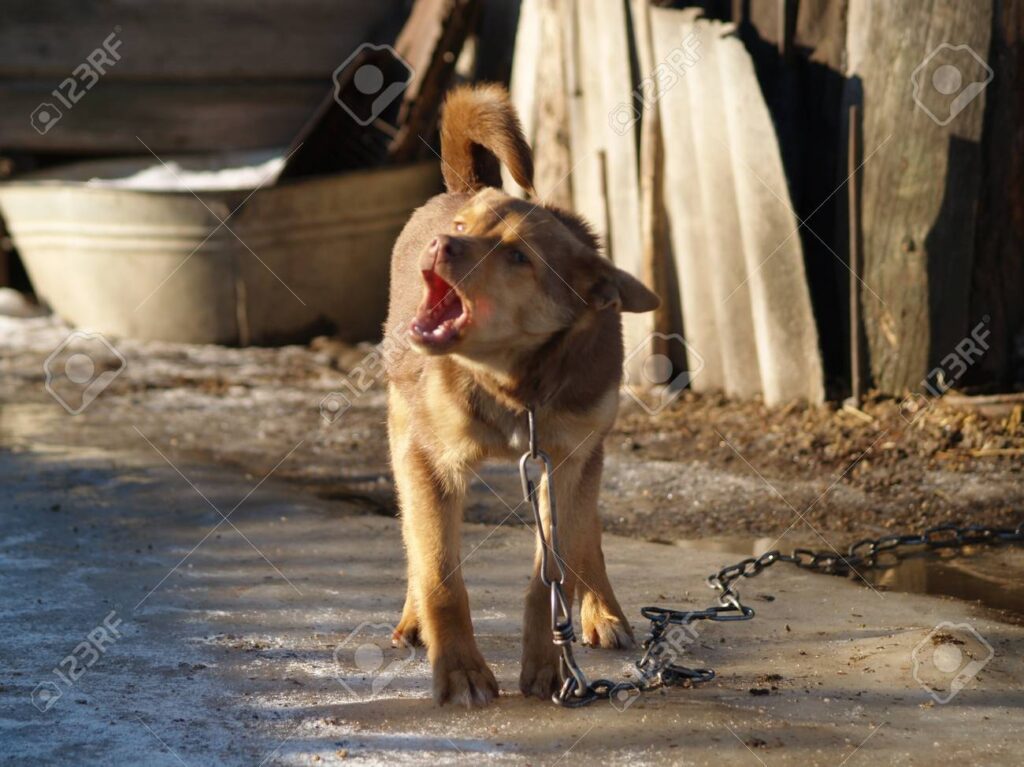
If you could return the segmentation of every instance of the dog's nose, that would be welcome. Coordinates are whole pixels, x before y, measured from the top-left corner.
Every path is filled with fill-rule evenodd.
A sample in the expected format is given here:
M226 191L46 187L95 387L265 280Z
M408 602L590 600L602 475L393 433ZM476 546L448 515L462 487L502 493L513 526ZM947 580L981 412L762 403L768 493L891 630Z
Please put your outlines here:
M438 265L451 262L458 254L458 244L450 237L446 235L438 235L428 243L421 266L423 268L433 268Z

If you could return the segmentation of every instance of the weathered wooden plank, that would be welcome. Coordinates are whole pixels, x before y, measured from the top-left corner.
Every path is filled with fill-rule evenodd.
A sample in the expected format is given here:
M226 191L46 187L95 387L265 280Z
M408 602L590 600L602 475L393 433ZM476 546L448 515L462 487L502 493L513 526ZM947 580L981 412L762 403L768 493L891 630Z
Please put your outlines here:
M516 106L527 142L533 147L537 124L537 75L541 57L540 41L541 31L541 0L522 0L516 34L509 89L512 103ZM515 183L507 169L502 168L504 187L511 193L524 196L525 192ZM572 6L570 2L567 6L571 14Z
M843 127L846 109L841 105L846 34L845 30L846 0L789 0L784 10L781 0L735 3L733 20L740 22L739 33L752 57L778 136L790 192L797 215L806 221L799 232L828 378L845 378L848 372L847 303L848 272L845 266L845 209L841 185L846 177ZM797 16L789 59L779 54L784 45L782 20L796 8Z
M645 103L641 122L639 164L643 280L661 297L661 304L654 314L654 329L658 335L652 345L653 350L668 357L676 369L686 369L689 364L684 346L676 341L683 333L676 280L673 267L673 257L664 198L665 159L659 106L657 102L657 85L654 81L651 102ZM655 65L650 14L651 6L648 0L631 0L630 7L636 54L641 80L654 72Z
M747 398L762 392L763 372L759 365L759 346L752 302L752 282L745 255L741 209L737 196L742 177L753 173L750 169L734 163L737 143L748 139L738 130L728 131L730 109L736 108L728 97L745 84L730 80L723 71L725 48L722 38L730 33L732 26L714 22L698 22L685 32L698 36L700 61L686 73L691 109L695 116L692 126L696 155L696 175L690 183L696 183L702 198L703 224L711 231L700 259L708 275L712 301L710 308L714 316L723 369L725 391L732 397Z
M106 0L102 3L77 0L6 0L0 7L0 79L53 79L52 89L114 31L123 43L117 52L123 57L109 72L109 80L130 79L177 81L184 79L219 80L242 79L292 80L320 76L328 86L330 74L362 42L390 42L404 19L407 4L401 0L380 0L370 3L357 0L194 0Z
M862 356L860 306L860 274L861 270L860 241L861 231L859 209L860 198L859 189L859 174L856 170L860 164L860 111L858 105L851 105L848 110L847 125L847 167L850 171L847 183L847 208L848 254L847 265L849 273L848 290L850 365L850 398L855 408L861 408L863 390L862 373Z
M599 34L596 40L589 41L597 55L589 60L602 87L586 95L590 99L600 142L607 155L608 191L610 254L618 266L638 276L642 271L639 249L639 204L636 131L632 130L620 134L613 130L610 115L621 104L630 104L634 98L634 86L630 69L630 47L627 35L626 6L624 0L600 0L599 9L581 6L586 13L593 13L600 21Z
M29 117L42 102L53 102L48 84L30 83L0 84L0 148L42 152L146 154L140 138L155 151L199 151L286 146L323 97L323 82L221 85L131 83L102 81L42 135L33 128Z
M571 39L567 48L570 52L568 63L570 133L573 158L573 207L590 222L604 244L610 247L607 209L603 191L602 168L603 133L606 128L605 115L601 114L599 95L602 91L603 64L597 42L601 35L601 22L588 0L567 0L572 9L572 22L565 30Z
M692 380L691 387L698 391L722 390L726 385L715 319L715 304L711 284L711 270L715 266L706 262L707 240L713 235L704 225L707 220L699 187L695 180L698 175L697 159L699 152L694 140L693 122L700 115L691 111L690 96L691 78L684 76L669 90L661 94L658 106L662 129L664 153L664 203L670 222L670 237L675 269L679 285L683 329L687 343L691 371L701 370ZM651 8L652 48L655 60L663 61L691 30L697 11Z
M656 58L665 59L692 34L696 35L698 60L660 98L666 153L666 199L682 296L684 326L688 342L705 358L705 370L695 380L695 388L721 388L733 396L746 397L761 393L770 405L796 399L818 402L823 398L823 379L817 334L804 272L802 253L775 132L748 53L727 24L694 20L693 12L654 10Z
M399 130L390 148L390 156L394 162L407 162L430 153L424 142L431 140L436 129L437 119L444 93L448 87L465 40L475 25L480 5L479 0L417 0L410 16L395 44L396 49L413 70L412 78L402 96L397 125Z
M751 58L738 38L724 35L715 42L724 99L726 133L732 155L736 205L743 248L762 389L766 404L777 404L795 399L818 402L824 399L824 381L816 326L812 311L800 243L775 130L755 74Z
M534 186L539 197L548 202L568 209L572 208L572 163L569 130L569 108L565 73L566 51L562 28L565 21L564 4L556 0L539 0L540 27L539 42L542 53L537 63L535 90L535 124L532 141L535 164Z
M1024 89L1020 85L1024 78L1024 0L1000 0L995 7L990 63L997 75L984 94L988 105L982 145L983 163L969 324L988 316L991 347L964 382L993 383L1004 389L1023 379L1024 373L1020 368L1020 351L1015 346L1024 335L1024 260L1021 253L1024 236Z
M582 38L588 55L584 59L589 70L582 82L593 139L605 159L604 203L608 225L607 240L609 255L617 266L639 278L644 274L640 228L640 208L636 133L634 128L621 133L613 129L612 113L622 105L632 103L634 87L630 67L631 60L625 0L598 0L578 4L580 30L592 27L593 34ZM653 314L628 314L623 315L623 332L628 366L635 374L645 361L650 350Z
M862 169L863 305L872 374L877 388L895 394L918 387L930 368L952 350L967 330L967 311L981 163L979 147L985 100L984 89L961 105L953 101L962 88L946 97L934 85L933 77L942 63L952 64L966 87L985 78L984 64L976 61L966 49L941 48L951 40L983 55L989 50L991 2L964 3L953 0L934 0L929 3L879 3L868 0L851 0L847 37L848 87L863 93L864 165ZM912 80L916 70L920 84L919 99L935 116L916 104Z

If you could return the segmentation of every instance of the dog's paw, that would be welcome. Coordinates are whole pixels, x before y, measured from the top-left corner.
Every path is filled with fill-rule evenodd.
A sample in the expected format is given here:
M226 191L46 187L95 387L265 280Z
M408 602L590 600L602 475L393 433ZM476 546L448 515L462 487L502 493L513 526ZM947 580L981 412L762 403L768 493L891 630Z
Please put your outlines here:
M604 614L584 614L581 619L582 629L582 640L585 645L602 648L613 649L631 649L637 646L631 628L626 620Z
M560 688L561 682L559 671L559 654L546 650L541 652L524 653L522 663L519 684L522 694L527 697L534 697L544 700L550 700L553 694Z
M495 677L479 653L467 653L461 656L454 654L441 656L433 663L433 696L436 704L443 705L450 703L471 708L486 705L499 695L499 689Z
M392 647L416 647L424 645L421 639L418 621L403 619L392 633L391 641Z

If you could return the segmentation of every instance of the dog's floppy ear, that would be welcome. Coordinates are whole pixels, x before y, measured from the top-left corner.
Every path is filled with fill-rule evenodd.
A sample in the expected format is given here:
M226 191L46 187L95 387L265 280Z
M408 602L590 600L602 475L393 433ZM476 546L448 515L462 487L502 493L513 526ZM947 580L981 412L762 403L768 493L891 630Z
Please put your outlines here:
M641 313L656 310L660 304L659 297L630 274L609 264L601 272L591 287L588 299L591 307L597 311L614 307L620 311Z
M655 310L660 304L660 299L638 280L626 272L613 266L609 260L601 256L599 239L586 221L580 215L549 205L544 205L545 209L556 217L586 249L585 261L587 274L597 274L590 282L588 305L598 311L611 307L623 311L640 313Z

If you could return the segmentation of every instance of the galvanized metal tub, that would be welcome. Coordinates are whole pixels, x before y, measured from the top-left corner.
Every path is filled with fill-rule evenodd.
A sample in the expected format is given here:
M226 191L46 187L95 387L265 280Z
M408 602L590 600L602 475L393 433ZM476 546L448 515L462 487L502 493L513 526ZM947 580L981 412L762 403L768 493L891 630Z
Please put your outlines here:
M377 338L386 312L389 258L392 245L412 210L441 189L437 162L358 172L253 189L159 191L91 186L88 179L120 178L154 164L146 159L79 163L0 185L0 209L38 295L69 323L116 336L194 343L269 344L300 340L331 326L340 337L352 341ZM203 168L206 158L174 158L184 168Z

